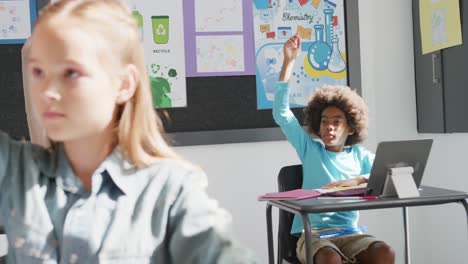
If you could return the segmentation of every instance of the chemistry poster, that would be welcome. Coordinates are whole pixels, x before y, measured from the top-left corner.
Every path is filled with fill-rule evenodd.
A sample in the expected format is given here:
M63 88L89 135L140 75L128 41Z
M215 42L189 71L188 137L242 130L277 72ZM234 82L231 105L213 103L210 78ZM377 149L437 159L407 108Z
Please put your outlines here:
M254 31L256 67L256 80L258 109L267 109L273 106L275 84L279 78L283 60L283 45L285 41L297 32L300 36L302 41L302 52L297 60L290 83L291 87L290 99L291 107L301 107L306 105L308 99L314 90L326 84L335 85L347 85L347 59L344 12L344 5L343 0L253 0Z
M17 0L13 1L11 0L9 1L0 1L0 44L13 44L24 43L27 38L31 35L32 26L35 21L36 17L36 0Z

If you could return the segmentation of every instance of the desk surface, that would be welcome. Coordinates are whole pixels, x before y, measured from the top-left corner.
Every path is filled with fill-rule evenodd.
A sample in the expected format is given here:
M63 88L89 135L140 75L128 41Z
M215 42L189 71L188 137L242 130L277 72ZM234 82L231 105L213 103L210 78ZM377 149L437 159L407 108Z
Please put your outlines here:
M308 199L292 201L277 200L267 202L273 205L287 210L287 208L309 213L317 213L335 211L363 210L385 208L433 205L449 203L460 201L464 199L468 199L468 193L445 189L426 186L420 186L420 197L400 199L397 197L385 197L374 200L345 200L333 199L329 200L312 198Z

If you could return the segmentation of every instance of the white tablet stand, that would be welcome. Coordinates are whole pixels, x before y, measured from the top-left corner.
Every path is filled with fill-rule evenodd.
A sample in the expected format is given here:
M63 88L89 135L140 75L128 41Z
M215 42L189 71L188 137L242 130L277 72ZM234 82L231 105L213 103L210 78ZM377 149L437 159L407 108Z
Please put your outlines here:
M395 168L388 168L387 175L382 194L382 196L394 196L396 195L400 198L404 198L417 197L420 195L413 178L412 174L414 171L413 167L399 167Z

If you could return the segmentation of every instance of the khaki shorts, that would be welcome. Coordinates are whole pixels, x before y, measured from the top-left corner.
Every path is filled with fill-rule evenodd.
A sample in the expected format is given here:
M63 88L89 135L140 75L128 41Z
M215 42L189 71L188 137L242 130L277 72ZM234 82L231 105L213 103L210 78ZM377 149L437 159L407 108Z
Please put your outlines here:
M315 256L319 249L326 247L330 247L337 251L341 255L343 259L343 263L356 263L355 256L361 252L367 249L372 243L381 241L370 235L366 234L354 234L342 236L331 238L319 238L314 234L318 231L314 230L312 233L312 256ZM305 235L303 232L300 238L297 243L296 251L297 257L302 263L306 263ZM334 230L332 229L325 229L319 231Z

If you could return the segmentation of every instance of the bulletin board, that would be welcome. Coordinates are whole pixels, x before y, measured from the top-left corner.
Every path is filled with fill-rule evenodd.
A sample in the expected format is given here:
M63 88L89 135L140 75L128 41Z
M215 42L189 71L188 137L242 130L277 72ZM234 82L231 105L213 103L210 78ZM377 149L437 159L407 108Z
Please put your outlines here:
M212 29L210 23L206 23L206 29L196 27L197 23L203 25L202 21L195 22L196 18L187 13L183 15L185 28L194 27L184 37L191 36L192 40L184 41L181 50L185 53L183 58L192 56L199 51L194 45L199 41L209 41L218 37L219 33L206 32L210 30L227 30L227 35L233 35L232 42L240 41L243 35L244 59L244 68L233 68L221 74L209 72L216 69L216 65L205 64L202 72L195 72L195 64L171 65L172 69L177 67L177 76L169 68L164 72L164 67L152 68L150 63L148 69L150 73L166 74L166 76L153 76L156 81L168 76L173 80L177 80L186 91L183 96L175 96L172 107L158 107L157 111L163 123L169 140L173 145L181 146L283 140L284 136L273 120L271 109L258 107L258 89L255 67L251 65L255 60L255 53L247 51L255 44L247 38L255 33L250 31L254 22L251 11L242 14L244 18L242 32L234 31L230 29ZM21 72L21 44L0 45L0 51L2 60L0 64L3 68L0 78L1 88L12 93L0 93L0 100L5 113L13 113L2 117L1 128L17 138L28 138L27 124L25 119ZM360 93L361 81L358 12L358 0L343 0L345 9L344 16L346 24L347 76L347 84ZM216 0L168 1L164 6L171 7L175 2L185 5L172 8L197 9L194 2L216 3ZM141 38L154 43L177 39L177 35L171 31L168 38L143 33ZM167 16L163 12L151 15L143 26L153 27L155 21L164 21ZM332 4L334 0L280 0L312 5L318 2L326 2ZM291 109L301 123L303 119L302 107ZM47 0L39 0L35 5L39 8L45 4ZM253 6L253 0L233 0L232 2L242 1ZM162 45L158 52L165 52L164 44L157 44ZM176 24L171 24L172 30L177 29ZM150 54L145 54L147 60L152 58ZM134 12L135 19L139 17L138 12ZM266 0L272 3L280 1L276 0ZM161 6L153 10L163 10ZM162 104L169 102L162 100ZM12 118L18 122L11 122ZM149 50L154 53L156 49Z
M206 74L199 76L186 76L186 107L161 108L157 110L162 120L169 139L173 145L196 145L283 140L284 136L279 128L274 122L271 109L258 109L257 79L254 71L253 74L248 74L213 76ZM358 1L344 0L344 14L346 27L347 71L347 85L355 89L360 93L361 83L358 11ZM303 119L302 107L291 109L301 123ZM315 0L284 0L290 2L297 1L312 5ZM184 16L184 23L196 24L190 16ZM253 15L244 13L244 24L254 22L245 18ZM185 52L191 57L190 49L186 43ZM245 56L256 56L246 52ZM253 5L251 0L248 0L249 4ZM322 0L332 4L332 1ZM244 60L247 61L252 59L251 57ZM277 1L273 0L269 4Z

